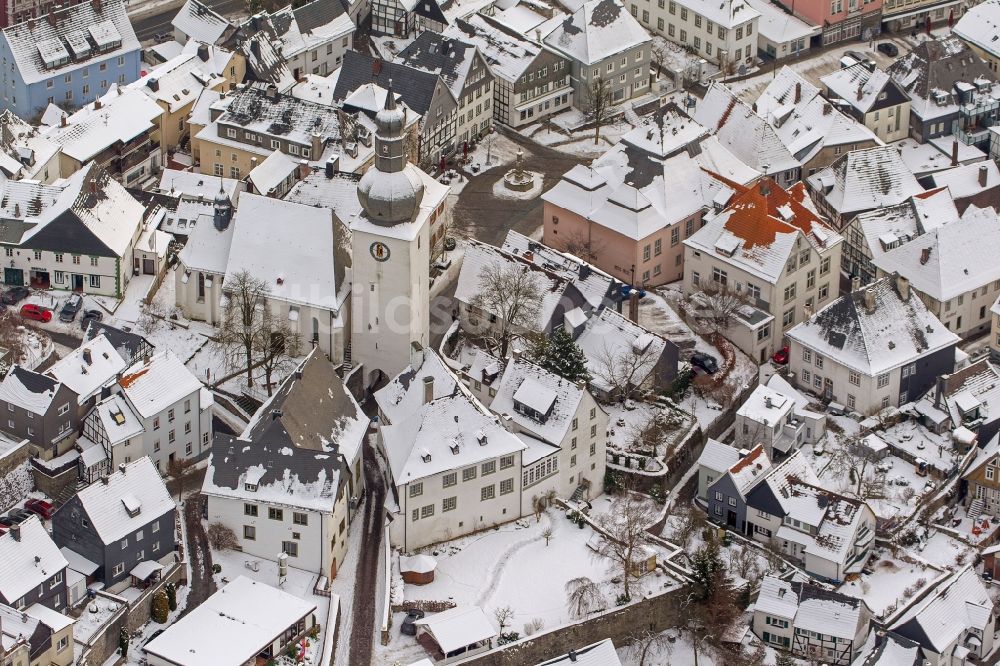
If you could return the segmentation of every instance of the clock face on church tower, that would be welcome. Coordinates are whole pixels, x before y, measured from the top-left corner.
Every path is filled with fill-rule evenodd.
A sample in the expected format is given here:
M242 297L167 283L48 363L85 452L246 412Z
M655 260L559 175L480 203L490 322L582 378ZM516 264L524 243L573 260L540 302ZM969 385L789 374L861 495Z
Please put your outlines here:
M383 262L388 260L390 255L390 251L388 246L385 243L376 241L370 245L370 255L377 261Z

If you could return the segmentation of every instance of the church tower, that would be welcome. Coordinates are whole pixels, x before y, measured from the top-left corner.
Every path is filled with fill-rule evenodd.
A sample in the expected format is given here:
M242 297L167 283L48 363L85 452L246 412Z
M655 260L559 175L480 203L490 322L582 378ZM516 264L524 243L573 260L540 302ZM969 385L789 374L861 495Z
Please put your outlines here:
M410 350L415 342L425 348L429 343L428 323L429 301L429 216L432 211L422 207L427 176L407 160L406 151L407 116L405 107L397 106L390 81L384 108L376 114L375 163L359 180L357 193L364 212L352 222L353 277L351 319L351 358L354 365L363 364L365 386L369 387L380 379L380 372L389 379L410 365Z

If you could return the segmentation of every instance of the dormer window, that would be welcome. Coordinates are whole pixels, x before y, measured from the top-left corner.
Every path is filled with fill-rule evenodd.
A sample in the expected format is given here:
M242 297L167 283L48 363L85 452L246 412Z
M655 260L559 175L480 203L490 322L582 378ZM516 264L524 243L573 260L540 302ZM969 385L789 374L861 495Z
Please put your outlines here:
M249 492L256 492L258 488L257 484L247 483L245 483L245 490Z

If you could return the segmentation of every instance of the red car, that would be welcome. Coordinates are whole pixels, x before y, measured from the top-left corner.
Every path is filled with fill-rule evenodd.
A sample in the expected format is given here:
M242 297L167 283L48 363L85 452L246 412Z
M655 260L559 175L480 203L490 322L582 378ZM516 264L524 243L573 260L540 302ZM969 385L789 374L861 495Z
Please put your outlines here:
M777 365L786 365L789 360L789 346L785 346L778 350L772 357L772 361Z
M46 519L51 519L54 512L55 508L52 504L46 501L38 499L29 499L24 503L24 508L37 514Z
M50 322L52 318L52 312L35 304L26 304L20 308L20 315L26 319L35 320L44 323Z

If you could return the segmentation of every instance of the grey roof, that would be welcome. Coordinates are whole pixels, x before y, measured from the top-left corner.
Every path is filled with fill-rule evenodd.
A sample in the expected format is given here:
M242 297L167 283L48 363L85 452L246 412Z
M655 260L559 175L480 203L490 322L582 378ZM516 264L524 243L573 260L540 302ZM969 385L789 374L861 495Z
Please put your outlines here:
M393 63L377 60L368 55L348 50L344 55L344 59L333 95L335 100L343 100L351 93L367 83L374 83L384 88L389 89L389 79L392 79L392 90L412 110L422 116L428 111L439 79L438 75L420 70L401 63ZM382 63L376 66L375 62Z
M996 77L985 62L978 57L963 41L956 37L948 37L924 41L890 65L887 71L911 96L927 100L933 90L940 90L951 93L956 82L971 82L977 79L996 81Z
M34 393L40 394L51 392L53 398L55 390L59 387L59 383L56 379L16 365L11 368L9 374L16 378L26 389Z
M232 99L226 111L218 118L218 122L224 124L229 123L270 135L285 136L294 141L308 142L312 134L317 133L325 140L339 140L340 128L336 108L297 98L289 94L277 93L271 99L263 85L250 85L233 94Z
M426 18L431 21L447 25L449 21L438 4L437 0L418 0L413 11L418 15Z
M424 31L397 56L396 61L423 71L439 75L456 97L460 97L473 62L476 57L476 47L471 44L430 31ZM392 85L396 86L395 79Z
M301 32L305 33L327 24L345 13L346 9L343 3L338 0L315 0L292 10L292 12Z
M128 332L103 322L91 321L84 333L84 342L89 341L99 335L103 334L115 349L128 363L135 363L144 352L152 352L154 346L145 337L133 332Z

